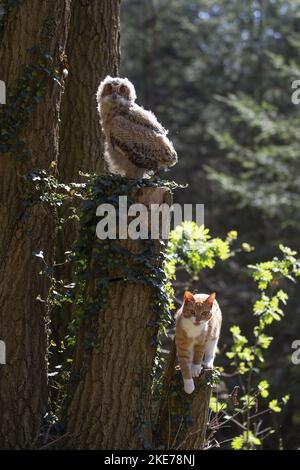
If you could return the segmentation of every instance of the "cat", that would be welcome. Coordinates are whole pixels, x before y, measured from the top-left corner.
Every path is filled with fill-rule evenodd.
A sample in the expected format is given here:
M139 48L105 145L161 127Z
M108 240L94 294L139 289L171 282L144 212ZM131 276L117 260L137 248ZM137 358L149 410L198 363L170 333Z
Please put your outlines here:
M216 300L216 294L196 294L186 291L184 294L183 304L176 314L176 327L175 340L178 358L184 383L184 391L189 394L193 392L195 388L193 378L200 375L202 368L212 369L213 365L222 322L222 314L219 306Z

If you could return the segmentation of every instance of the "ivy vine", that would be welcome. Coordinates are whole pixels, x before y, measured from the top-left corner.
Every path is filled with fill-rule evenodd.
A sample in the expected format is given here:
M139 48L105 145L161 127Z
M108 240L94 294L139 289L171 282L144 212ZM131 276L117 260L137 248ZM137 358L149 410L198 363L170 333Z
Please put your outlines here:
M119 196L127 196L129 204L134 203L135 194L137 190L148 187L158 187L175 188L177 184L157 179L132 180L116 175L105 175L103 176L94 176L82 189L82 201L79 211L80 227L79 238L76 253L78 268L77 276L79 292L82 293L89 277L93 274L95 283L94 295L84 300L79 293L77 313L75 323L80 322L83 317L90 318L98 315L107 308L107 296L110 284L115 281L132 282L147 285L154 289L154 294L151 309L155 314L157 321L151 322L147 327L155 328L169 320L169 300L166 288L167 282L165 271L163 267L165 262L165 254L161 248L157 254L156 244L164 245L162 240L139 240L139 250L135 255L125 247L119 239L112 239L100 240L95 236L98 219L96 215L96 209L101 204L108 203L115 207L118 214ZM114 267L118 269L118 279L110 278L110 273ZM93 339L90 344L94 344Z
M108 306L108 292L112 282L119 281L148 285L154 291L152 303L150 307L156 320L149 322L147 328L164 328L170 321L170 284L167 279L165 266L166 258L163 240L138 240L139 249L136 255L127 249L119 238L101 240L96 237L96 226L99 220L96 214L96 210L99 205L107 203L113 206L118 214L119 196L128 196L128 205L134 203L136 191L144 188L161 187L173 189L179 186L172 182L161 180L157 178L151 179L133 180L116 175L80 175L86 177L87 183L75 183L65 184L59 183L54 175L44 170L34 170L27 173L27 180L33 187L40 200L53 206L60 206L68 201L71 213L68 218L60 222L65 223L74 218L79 222L79 234L75 249L66 252L66 262L75 260L76 266L75 281L63 283L53 278L53 268L45 265L44 270L45 275L51 273L53 292L48 300L49 304L61 305L65 302L69 302L71 297L76 298L76 313L70 326L70 335L68 339L68 344L74 347L76 331L85 319L90 326L85 345L86 351L98 347L93 326L94 322ZM93 294L86 292L87 286L92 277L94 284ZM115 267L118 271L118 278L112 278L110 274ZM153 337L153 346L157 345L156 333ZM74 295L70 295L70 289L74 291ZM42 257L39 252L37 256Z
M24 133L36 104L40 102L45 93L48 78L59 81L59 76L54 70L52 57L39 47L31 48L31 53L35 54L36 60L33 65L22 65L22 75L16 82L14 87L8 91L7 98L7 104L0 107L0 122L1 136L0 153L4 156L13 156L19 161L24 162L28 156L26 141Z

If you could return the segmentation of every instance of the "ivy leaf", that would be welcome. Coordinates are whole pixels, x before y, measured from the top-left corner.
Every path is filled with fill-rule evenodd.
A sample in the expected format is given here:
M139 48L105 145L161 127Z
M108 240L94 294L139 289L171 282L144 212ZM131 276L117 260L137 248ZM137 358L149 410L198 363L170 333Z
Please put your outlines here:
M34 256L44 260L44 252L42 251L34 251L33 254Z

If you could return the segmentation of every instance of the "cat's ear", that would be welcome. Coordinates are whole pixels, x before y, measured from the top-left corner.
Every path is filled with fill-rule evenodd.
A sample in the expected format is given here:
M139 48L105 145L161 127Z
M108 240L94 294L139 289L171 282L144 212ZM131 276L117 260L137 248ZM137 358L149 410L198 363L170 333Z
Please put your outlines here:
M194 301L194 297L192 293L188 291L185 291L184 296L184 303L188 303L189 302Z
M209 306L210 307L212 306L214 301L216 297L216 293L211 293L213 294L210 294L208 298L205 300L205 304Z

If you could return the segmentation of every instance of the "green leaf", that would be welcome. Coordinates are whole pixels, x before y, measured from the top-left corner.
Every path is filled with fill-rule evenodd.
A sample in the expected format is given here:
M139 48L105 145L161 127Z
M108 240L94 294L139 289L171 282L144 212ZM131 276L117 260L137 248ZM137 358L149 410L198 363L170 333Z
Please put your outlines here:
M282 397L282 401L285 406L288 402L290 398L290 395L284 395L286 396Z
M267 380L262 380L258 385L258 389L260 393L260 395L264 398L268 397L269 395L269 390L268 392L269 386L269 382L268 384Z
M244 438L242 434L241 436L237 436L232 440L231 444L231 448L234 450L241 450L243 447L244 442Z
M254 396L247 394L240 398L240 401L249 409L255 406L256 404L256 398Z
M231 443L231 447L233 450L250 449L256 446L257 446L261 445L261 441L258 437L254 436L253 432L250 430L246 431L244 431L243 434L234 438Z
M276 413L280 413L282 410L283 409L279 406L278 401L277 399L274 399L269 402L269 409L270 409Z
M274 337L268 336L265 334L261 333L258 337L257 345L261 347L261 348L266 349L268 348L270 344Z
M227 404L224 402L220 402L216 397L212 396L210 399L210 401L209 406L211 410L215 413L217 413L221 411L226 409L227 408Z

